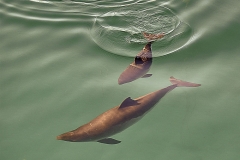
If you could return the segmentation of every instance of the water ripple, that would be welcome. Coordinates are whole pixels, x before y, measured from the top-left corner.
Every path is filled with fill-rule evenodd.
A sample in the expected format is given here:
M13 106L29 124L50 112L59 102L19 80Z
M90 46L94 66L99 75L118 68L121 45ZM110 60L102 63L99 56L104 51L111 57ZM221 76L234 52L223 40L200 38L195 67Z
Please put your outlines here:
M129 6L135 4L143 4L148 3L155 0L147 1L148 2L141 0L124 0L116 2L117 1L110 0L106 1L100 0L87 0L83 1L77 0L31 0L29 1L40 3L45 3L60 7L60 8L64 9L61 11L66 12L79 12L83 13L88 14L91 16L95 16L100 15L107 11L109 11L115 8L124 7Z
M21 1L7 0L2 0L0 3L0 14L3 14L7 16L16 17L20 19L27 19L43 21L78 21L83 17L86 21L89 17L93 17L99 16L114 9L133 5L134 4L144 4L149 3L152 1L134 0L124 0L117 2L110 0L107 1L89 0L82 1L78 0L25 0Z
M58 22L68 24L69 29L73 29L75 27L90 28L91 35L96 44L105 50L114 54L133 57L141 50L146 41L142 36L141 32L160 33L164 32L167 35L162 39L157 41L154 45L153 57L158 57L172 53L186 45L189 40L190 40L192 33L191 27L183 22L169 9L165 7L163 2L158 2L154 0L149 1L137 0L126 0L115 2L112 0L104 1L90 0L92 1L69 0L26 0L22 1L6 0L1 0L0 5L1 9L0 14L7 19L13 22L18 23L19 21L26 20L30 23L37 20L39 25L43 22L59 24Z
M154 43L154 50L153 57L157 57L165 55L172 53L186 45L190 39L192 34L192 30L190 26L181 21L171 10L165 7L160 5L146 8L145 5L135 5L130 7L126 7L108 12L100 16L96 17L93 26L91 30L91 34L93 39L99 46L105 50L114 54L125 56L134 57L142 48L143 44L147 43L147 40L142 36L142 32L155 33L165 33L166 35L164 38Z

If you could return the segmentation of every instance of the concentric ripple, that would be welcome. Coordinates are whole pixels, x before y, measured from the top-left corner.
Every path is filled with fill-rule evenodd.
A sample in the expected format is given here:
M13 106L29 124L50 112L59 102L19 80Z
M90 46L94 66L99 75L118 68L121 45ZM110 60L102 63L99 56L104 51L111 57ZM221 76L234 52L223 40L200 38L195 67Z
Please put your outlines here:
M124 0L116 2L117 1L111 0L106 0L108 1L100 0L31 0L29 1L35 2L49 4L53 4L51 5L57 6L61 8L63 12L79 12L87 14L91 16L97 16L102 14L107 11L109 11L115 8L124 7L135 4L141 4L150 3L143 0Z
M157 6L149 8L145 8L145 5L135 5L128 7L126 7L108 12L100 16L96 17L95 21L91 30L91 34L93 39L99 46L105 50L114 54L125 56L134 57L142 48L144 44L148 41L142 36L142 32L153 33L162 33L164 32L166 36L154 43L154 50L153 57L157 57L165 55L172 53L181 48L188 42L191 37L192 33L190 26L180 21L178 17L169 9L165 7L161 6Z
M46 19L51 22L51 17L54 17L53 20L59 19L67 17L72 18L73 16L75 21L80 19L75 16L81 17L79 16L84 16L88 18L91 17L95 17L117 8L129 6L137 3L142 4L150 3L142 0L124 0L116 2L112 0L103 1L103 0L97 1L99 0L23 0L19 1L13 0L2 0L0 3L0 8L5 8L4 12L0 10L0 14L2 12L7 15L10 14L10 16L19 17L25 19Z
M161 33L163 32L167 35L162 39L158 40L153 47L154 49L153 56L158 57L172 53L184 46L185 46L191 37L192 33L190 26L180 21L178 17L169 9L165 7L159 2L152 0L148 1L140 0L124 0L116 2L112 0L102 1L104 0L87 0L83 1L77 0L25 0L21 1L9 0L2 0L0 3L0 7L5 10L0 10L0 14L4 20L10 20L17 23L20 20L26 20L35 24L46 22L52 25L56 25L60 22L68 25L70 29L84 28L84 32L89 31L86 29L91 28L91 35L96 44L98 44L101 48L114 54L133 57L140 51L147 41L142 37L142 32L155 33ZM80 23L84 21L89 23Z

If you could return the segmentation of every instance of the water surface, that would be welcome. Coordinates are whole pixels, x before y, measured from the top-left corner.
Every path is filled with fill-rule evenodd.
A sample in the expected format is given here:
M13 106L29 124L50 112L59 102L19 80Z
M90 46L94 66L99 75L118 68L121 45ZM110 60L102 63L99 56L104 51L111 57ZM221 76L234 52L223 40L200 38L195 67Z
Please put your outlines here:
M225 1L221 0L206 0L200 1L186 0L156 1L130 0L116 1L110 0L106 1L52 0L0 0L0 88L0 128L1 132L0 149L0 159L38 160L47 159L55 160L66 159L105 159L133 159L144 160L148 159L157 160L162 159L203 160L238 160L240 156L240 115L240 96L239 71L240 65L239 44L240 12L238 7L240 2L236 0ZM127 97L135 98L164 87L170 85L169 76L202 84L200 88L178 88L165 96L155 108L136 124L113 137L123 142L117 145L106 145L94 142L86 143L70 143L56 140L56 135L74 129L87 122L108 109L120 104ZM122 71L133 61L133 57L142 49L146 42L141 35L142 31L154 33L163 32L167 35L153 44L152 48L154 59L150 72L154 76L147 78L139 79L133 82L119 86L117 80Z

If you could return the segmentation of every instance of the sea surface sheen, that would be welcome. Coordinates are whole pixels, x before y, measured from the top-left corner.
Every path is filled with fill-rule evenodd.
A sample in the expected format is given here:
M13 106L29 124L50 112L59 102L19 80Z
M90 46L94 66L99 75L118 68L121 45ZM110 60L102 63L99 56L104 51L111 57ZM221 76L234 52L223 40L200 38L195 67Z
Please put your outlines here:
M120 160L124 159L139 160L149 159L154 160L240 160L240 82L240 53L239 37L240 19L240 0L203 0L199 1L189 0L152 0L148 1L140 0L124 0L120 1L108 0L0 0L0 127L1 132L0 147L0 160L73 160L77 159L106 160ZM73 143L56 140L57 135L74 129L88 122L105 111L120 104L126 97L136 98L171 84L169 80L170 75L179 79L202 84L199 88L177 88L169 93L141 120L129 128L112 137L123 142L116 145L107 145L94 142ZM145 45L148 41L143 37L142 32L155 34L162 33L166 34L163 38L155 41L152 45L153 62L149 72L153 75L148 78L141 78L123 85L118 85L118 77Z

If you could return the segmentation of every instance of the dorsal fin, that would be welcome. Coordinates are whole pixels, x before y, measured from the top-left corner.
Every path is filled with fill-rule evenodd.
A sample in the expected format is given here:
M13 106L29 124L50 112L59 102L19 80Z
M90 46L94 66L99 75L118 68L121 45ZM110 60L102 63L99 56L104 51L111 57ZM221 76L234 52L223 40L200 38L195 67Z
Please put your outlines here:
M138 103L138 102L134 100L129 97L127 98L123 101L119 107L119 108L123 108L128 107L133 105L137 105Z

